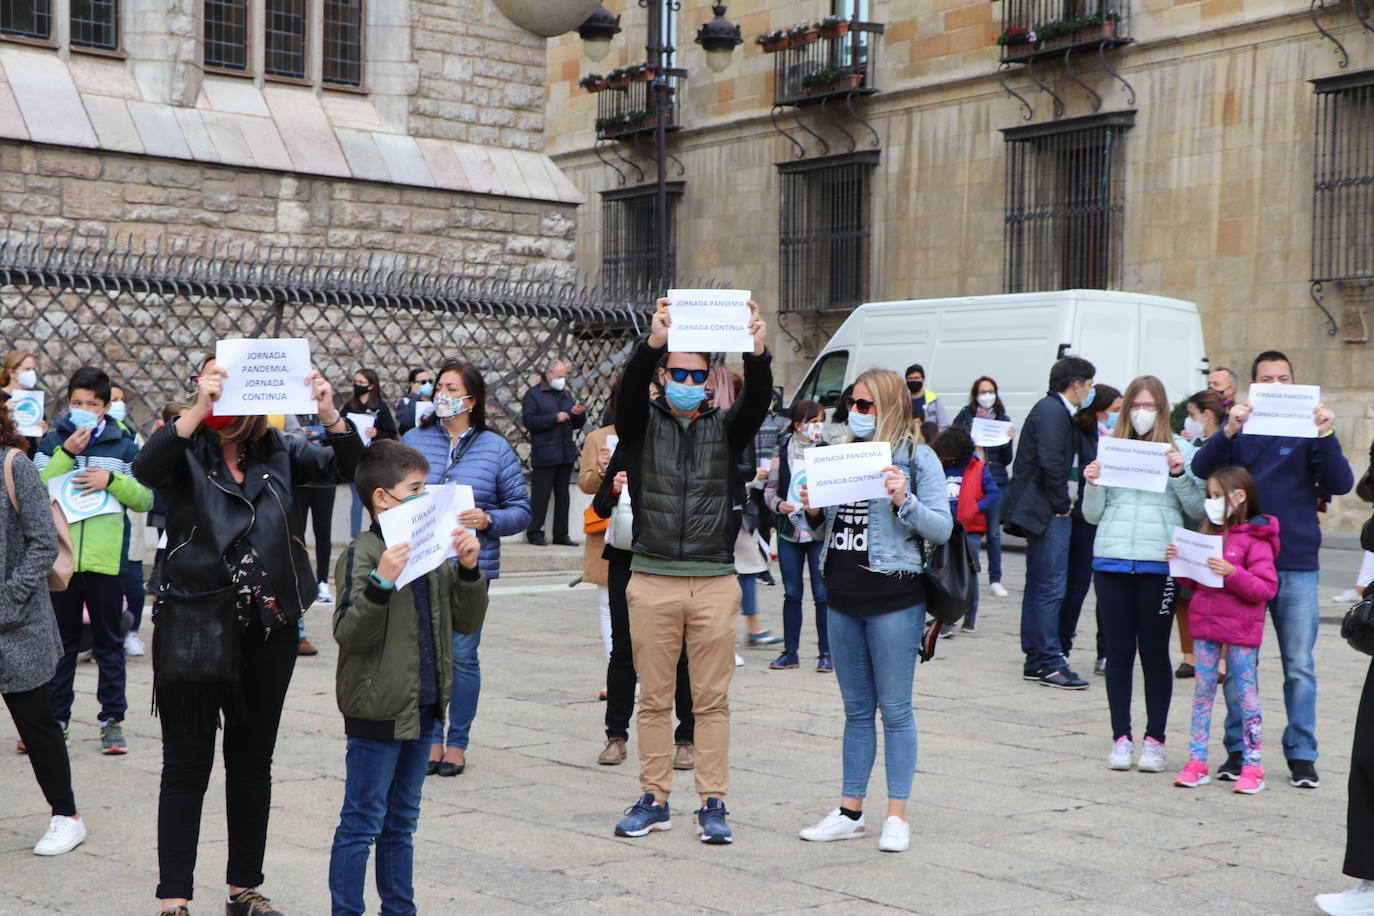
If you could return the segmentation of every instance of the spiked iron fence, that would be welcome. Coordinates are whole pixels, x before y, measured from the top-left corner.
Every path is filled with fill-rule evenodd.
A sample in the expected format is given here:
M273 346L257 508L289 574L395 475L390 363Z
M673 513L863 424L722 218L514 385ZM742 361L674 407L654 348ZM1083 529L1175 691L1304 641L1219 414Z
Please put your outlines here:
M529 440L520 420L521 397L546 358L560 357L572 368L571 386L587 406L592 425L600 423L613 380L648 318L653 293L554 281L469 280L440 263L389 257L350 257L328 253L232 248L168 238L144 248L101 240L0 232L0 347L34 351L52 415L70 372L82 365L100 366L126 387L130 421L146 431L165 405L189 396L189 378L219 339L233 337L303 337L311 340L312 360L340 392L348 389L353 371L366 366L378 370L388 402L400 399L409 367L435 367L444 356L457 355L481 367L488 387L488 422L527 457Z

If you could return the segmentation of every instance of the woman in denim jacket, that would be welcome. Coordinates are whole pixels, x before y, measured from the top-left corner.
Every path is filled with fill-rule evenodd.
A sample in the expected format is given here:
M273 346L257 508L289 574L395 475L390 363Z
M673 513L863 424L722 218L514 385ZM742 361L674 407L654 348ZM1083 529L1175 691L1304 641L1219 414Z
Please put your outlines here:
M913 431L906 384L895 372L873 369L860 376L846 402L851 441L886 441L892 445L893 466L886 469L887 498L811 510L803 486L803 506L790 516L792 522L824 543L821 562L829 604L828 627L831 652L845 710L842 798L839 807L800 834L804 840L824 841L864 837L863 803L876 752L876 711L882 710L889 803L878 849L898 853L910 846L906 811L916 764L916 732L911 700L916 657L925 615L922 540L942 545L953 530L944 472L938 459Z

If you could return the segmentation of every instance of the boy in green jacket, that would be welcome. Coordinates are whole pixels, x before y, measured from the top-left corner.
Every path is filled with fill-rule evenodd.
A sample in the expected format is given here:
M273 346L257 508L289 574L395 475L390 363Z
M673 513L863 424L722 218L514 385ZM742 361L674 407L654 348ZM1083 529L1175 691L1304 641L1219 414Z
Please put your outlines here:
M45 485L71 473L62 485L59 500L68 516L88 515L69 526L75 554L74 573L66 591L50 593L64 648L49 690L54 717L66 730L73 704L76 658L81 638L83 607L89 610L98 674L102 753L120 756L128 751L121 723L127 709L124 640L122 617L124 596L119 576L124 555L125 511L145 512L152 506L153 494L132 476L131 466L138 449L133 439L109 413L113 385L105 371L89 366L76 370L67 386L68 415L57 422L37 446L34 462Z
M377 516L424 492L429 463L418 451L393 440L378 440L365 451L355 473L356 491L372 517L372 526L361 533L337 562L334 634L340 649L336 678L337 701L344 718L347 743L345 796L331 854L329 877L333 916L360 916L364 911L363 893L370 845L376 844L376 883L383 913L413 912L413 842L433 726L448 704L452 685L452 634L476 632L486 615L488 582L477 567L480 545L475 534L461 527L452 532L457 559L398 589L395 584L409 560L410 544L385 545Z

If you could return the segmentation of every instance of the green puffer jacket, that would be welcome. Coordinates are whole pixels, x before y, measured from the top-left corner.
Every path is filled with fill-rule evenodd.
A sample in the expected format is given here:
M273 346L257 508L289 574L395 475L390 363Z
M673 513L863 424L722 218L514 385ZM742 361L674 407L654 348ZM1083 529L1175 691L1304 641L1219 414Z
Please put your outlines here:
M386 547L375 527L362 533L337 561L335 573L337 601L333 621L334 636L340 648L336 674L336 696L348 736L378 740L418 740L420 736L420 660L417 615L411 585L387 591L369 580ZM445 563L428 575L431 629L439 709L447 709L452 685L452 633L471 633L480 628L488 604L487 581L479 569L467 570L453 563Z
M1185 458L1185 473L1176 477L1170 476L1165 492L1160 493L1115 487L1086 485L1082 511L1086 521L1097 526L1093 557L1125 560L1163 562L1168 544L1172 541L1174 527L1184 527L1184 516L1195 519L1203 516L1203 497L1189 471L1194 451L1191 445L1181 438L1175 438L1174 445Z

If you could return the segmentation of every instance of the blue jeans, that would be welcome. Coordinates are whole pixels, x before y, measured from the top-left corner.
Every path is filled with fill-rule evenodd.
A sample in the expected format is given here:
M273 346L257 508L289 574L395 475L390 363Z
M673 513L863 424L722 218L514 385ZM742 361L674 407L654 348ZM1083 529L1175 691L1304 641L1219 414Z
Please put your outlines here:
M1026 582L1022 605L1021 639L1026 669L1057 670L1066 664L1060 642L1059 632L1060 610L1066 592L1072 522L1069 516L1052 518L1043 534L1027 536Z
M804 567L809 564L811 589L815 607L815 623L820 654L829 654L828 630L827 632L828 611L826 593L820 564L823 542L816 540L805 543L796 543L780 537L778 542L779 560L784 589L783 619L785 651L798 652L802 625L802 607L804 590L803 575Z
M364 507L355 486L349 490L352 495L352 499L350 509L350 538L355 540L358 536L362 526L362 519Z
M1284 674L1284 696L1287 724L1283 734L1284 759L1316 762L1318 755L1316 733L1316 681L1313 654L1320 618L1317 571L1280 571L1278 593L1268 606L1278 640ZM1225 747L1229 753L1244 752L1243 713L1235 677L1228 677L1223 688L1228 710L1225 723Z
M999 499L995 504L984 512L987 524L987 531L985 537L988 560L988 578L990 583L999 583L1002 579L1002 544L1001 540L1002 532L1000 522L1002 506L1007 491L1008 483L1003 481L997 481L1004 495L1003 499Z
M481 686L481 677L478 653L481 637L481 629L470 635L454 633L452 638L453 660L453 685L449 711L449 725L446 745L451 748L468 748L471 725L475 718ZM434 723L434 743L445 743L443 724L441 720Z
M841 691L845 713L842 797L865 798L877 747L876 712L882 711L886 776L889 801L909 799L916 766L917 737L912 698L913 680L925 606L919 604L906 609L878 615L850 615L829 608L828 623L836 677Z
M413 835L417 827L423 782L429 753L428 735L435 721L432 714L421 714L420 739L406 741L347 738L345 795L330 857L329 880L333 916L361 916L364 911L364 891L370 846L376 842L376 881L381 916L409 916L416 913L413 889Z
M753 616L757 614L756 586L757 574L738 573L737 577L741 591L741 616Z
M969 626L976 624L980 589L975 576L972 607L965 617L964 623ZM971 555L976 559L980 551L983 537L983 533L967 532L965 534Z

